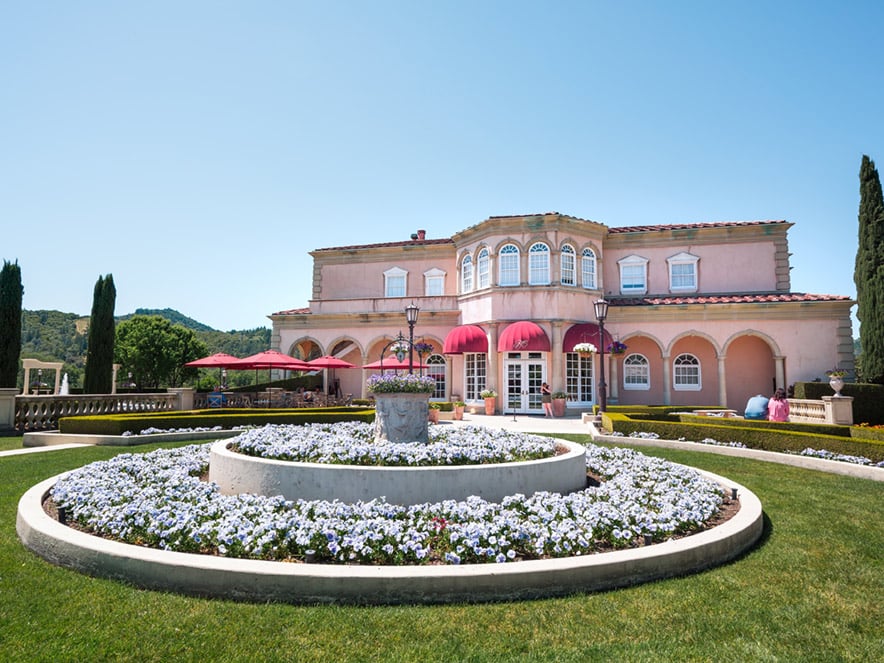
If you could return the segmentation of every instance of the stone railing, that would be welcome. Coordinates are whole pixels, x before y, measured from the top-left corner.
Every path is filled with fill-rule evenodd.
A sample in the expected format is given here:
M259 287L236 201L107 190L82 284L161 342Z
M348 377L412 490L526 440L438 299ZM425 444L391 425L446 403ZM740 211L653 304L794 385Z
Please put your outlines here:
M58 420L63 417L130 412L143 412L176 410L181 408L181 396L177 393L164 393L166 394L64 395L32 396L15 396L14 429L24 432L29 431L54 429L58 427Z
M844 396L825 396L820 400L798 399L788 399L790 411L788 421L800 423L811 423L845 425L853 425L852 402L854 398Z

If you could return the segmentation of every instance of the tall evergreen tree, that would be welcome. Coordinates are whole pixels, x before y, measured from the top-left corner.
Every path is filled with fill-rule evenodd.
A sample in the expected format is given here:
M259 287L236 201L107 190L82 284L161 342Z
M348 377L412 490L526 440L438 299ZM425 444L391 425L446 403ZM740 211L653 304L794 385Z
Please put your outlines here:
M21 326L23 289L21 279L21 272L17 260L14 264L4 260L4 264L0 273L0 387L7 388L13 388L17 386L18 374L21 350Z
M860 372L864 381L884 385L884 200L880 179L874 163L868 156L863 155L860 173L859 240L855 266L854 279L857 291L857 316L860 321Z
M84 392L89 393L110 393L112 388L115 331L114 310L116 293L112 275L108 274L105 278L100 276L95 285L91 316L88 335L88 342L84 381Z

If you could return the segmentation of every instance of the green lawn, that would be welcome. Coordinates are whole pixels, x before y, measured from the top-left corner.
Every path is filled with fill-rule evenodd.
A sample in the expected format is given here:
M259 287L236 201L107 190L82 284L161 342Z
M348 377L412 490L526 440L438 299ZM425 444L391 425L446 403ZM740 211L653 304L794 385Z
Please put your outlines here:
M617 591L558 599L480 605L371 607L260 605L191 598L139 590L116 582L95 579L49 565L25 550L15 534L16 503L25 490L40 480L85 463L126 451L118 448L93 447L0 458L0 659L7 661L335 661L805 661L884 661L884 524L884 487L879 483L713 454L646 448L641 451L710 470L747 486L761 498L766 514L766 534L758 547L733 563L700 574Z

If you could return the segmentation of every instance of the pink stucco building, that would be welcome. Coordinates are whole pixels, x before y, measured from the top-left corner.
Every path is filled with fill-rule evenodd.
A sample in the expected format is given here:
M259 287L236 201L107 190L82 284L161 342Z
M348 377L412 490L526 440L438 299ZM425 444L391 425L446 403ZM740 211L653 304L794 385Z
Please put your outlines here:
M599 354L586 358L573 351L578 342L601 343L592 304L602 296L609 302L605 346L617 340L628 346L623 355L604 354L608 404L723 405L741 411L751 394L771 394L775 387L823 377L830 367L853 368L853 347L849 296L791 293L787 232L792 224L783 220L616 227L553 212L545 214L491 217L444 239L427 238L423 229L401 241L313 250L313 293L308 307L272 313L274 347L301 359L330 353L359 366L372 363L399 333L409 336L404 309L412 303L420 308L414 338L433 347L423 358L425 371L437 376L436 399L478 402L483 388L497 390L499 411L542 414L539 387L544 380L567 395L570 410L587 410L598 400ZM335 372L343 392L363 397L369 371L346 369Z

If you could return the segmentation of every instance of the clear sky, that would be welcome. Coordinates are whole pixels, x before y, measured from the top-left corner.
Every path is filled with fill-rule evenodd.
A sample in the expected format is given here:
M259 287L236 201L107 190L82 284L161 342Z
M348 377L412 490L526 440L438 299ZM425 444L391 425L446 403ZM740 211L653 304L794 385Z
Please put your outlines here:
M270 325L267 314L309 304L313 248L403 240L420 227L432 238L447 237L492 215L556 211L613 226L778 219L796 223L790 232L793 292L853 295L861 156L868 153L884 171L884 2L796 2L447 0L79 2L6 0L0 8L0 259L19 260L26 308L89 314L97 277L114 274L117 315L143 308L172 308L222 331Z

